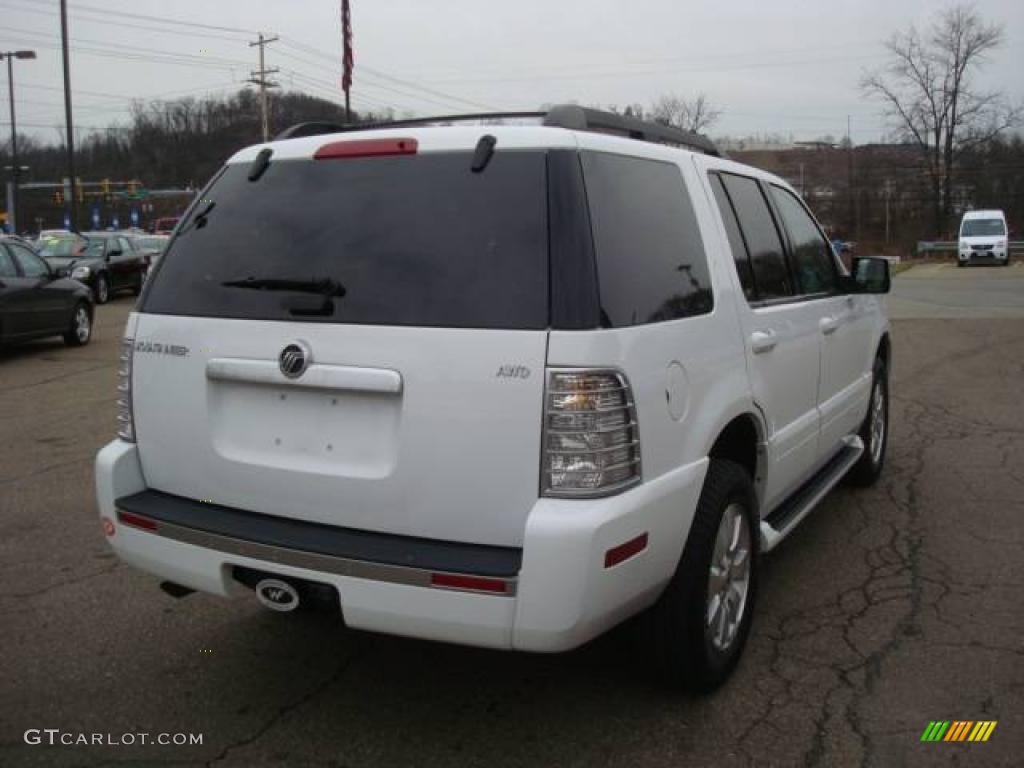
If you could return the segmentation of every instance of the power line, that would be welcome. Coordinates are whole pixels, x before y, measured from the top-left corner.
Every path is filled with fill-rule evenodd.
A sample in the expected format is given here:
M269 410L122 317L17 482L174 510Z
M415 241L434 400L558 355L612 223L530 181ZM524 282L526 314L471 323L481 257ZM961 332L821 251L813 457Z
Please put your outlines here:
M223 34L198 31L194 29L164 29L150 25L135 24L117 19L111 19L109 11L103 13L102 18L92 18L87 16L75 20L79 23L94 24L106 27L114 26L153 32L160 34L170 34L186 36L194 38L218 39L233 42L244 42L244 39ZM17 6L14 10L46 16L52 18L57 15L57 11L47 8ZM7 4L13 0L4 0L0 6ZM78 5L75 10L79 10Z
M118 17L130 18L170 25L174 25L194 29L202 29L223 32L232 32L247 35L257 34L254 30L249 30L241 28L206 24L167 17L135 13L117 9L116 13ZM73 10L77 12L102 16L105 20L109 20L113 9L95 6L76 2ZM13 0L4 0L5 5Z
M467 105L488 110L496 110L496 107L471 100L425 86L420 83L395 77L376 69L362 65L360 69L377 78L420 89L425 92L448 100L447 107L452 102L460 102ZM287 36L282 36L282 43L287 46L330 61L335 62L336 58L307 44L294 40Z

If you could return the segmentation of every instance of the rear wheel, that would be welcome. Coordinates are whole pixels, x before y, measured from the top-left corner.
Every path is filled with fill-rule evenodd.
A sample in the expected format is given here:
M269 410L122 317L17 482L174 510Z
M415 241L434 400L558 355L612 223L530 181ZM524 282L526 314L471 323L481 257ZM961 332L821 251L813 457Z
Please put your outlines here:
M106 274L100 274L97 277L93 293L96 304L104 304L109 300L110 292L109 280Z
M864 451L857 463L851 469L847 477L854 485L867 486L871 485L877 480L883 469L888 438L888 376L887 367L883 358L879 356L875 359L872 387L868 411L858 434L864 445Z
M72 318L71 327L64 335L64 340L67 345L72 346L83 346L89 342L91 338L92 328L92 318L88 306L84 302L80 302L75 308Z
M722 684L736 666L749 633L757 589L756 499L751 479L745 469L731 461L713 459L710 464L688 539L675 573L664 593L647 617L649 642L659 678L669 681L671 685L707 693Z

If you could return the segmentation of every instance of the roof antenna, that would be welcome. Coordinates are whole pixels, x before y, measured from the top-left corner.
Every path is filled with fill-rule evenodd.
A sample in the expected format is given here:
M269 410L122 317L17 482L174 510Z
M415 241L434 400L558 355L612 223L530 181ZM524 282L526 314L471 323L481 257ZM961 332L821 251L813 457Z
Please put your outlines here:
M486 134L479 139L475 149L471 168L472 172L479 173L483 171L490 161L494 153L494 148L497 142L496 138L492 135Z

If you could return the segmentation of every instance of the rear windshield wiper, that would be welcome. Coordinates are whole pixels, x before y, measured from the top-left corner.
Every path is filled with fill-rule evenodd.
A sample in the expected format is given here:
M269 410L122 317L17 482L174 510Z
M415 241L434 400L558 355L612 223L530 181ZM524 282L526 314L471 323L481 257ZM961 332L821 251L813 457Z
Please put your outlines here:
M333 279L327 278L315 280L296 280L248 277L244 279L221 282L221 286L271 291L295 292L316 294L328 297L343 297L346 293L345 287Z

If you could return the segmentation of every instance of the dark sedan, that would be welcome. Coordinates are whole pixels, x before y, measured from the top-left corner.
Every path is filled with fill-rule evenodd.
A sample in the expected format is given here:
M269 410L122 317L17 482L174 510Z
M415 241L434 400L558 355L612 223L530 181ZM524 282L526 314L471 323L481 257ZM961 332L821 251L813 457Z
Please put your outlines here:
M61 277L26 243L17 237L0 237L0 345L8 344L48 336L61 335L69 346L80 346L88 343L91 337L93 324L93 301L89 289L76 280Z
M74 253L62 255L56 250L44 245L42 254L52 268L61 276L68 276L88 285L92 290L95 302L99 304L106 303L114 292L128 289L136 294L141 292L148 264L145 255L136 249L129 237L121 233L96 232L82 235L83 243Z

